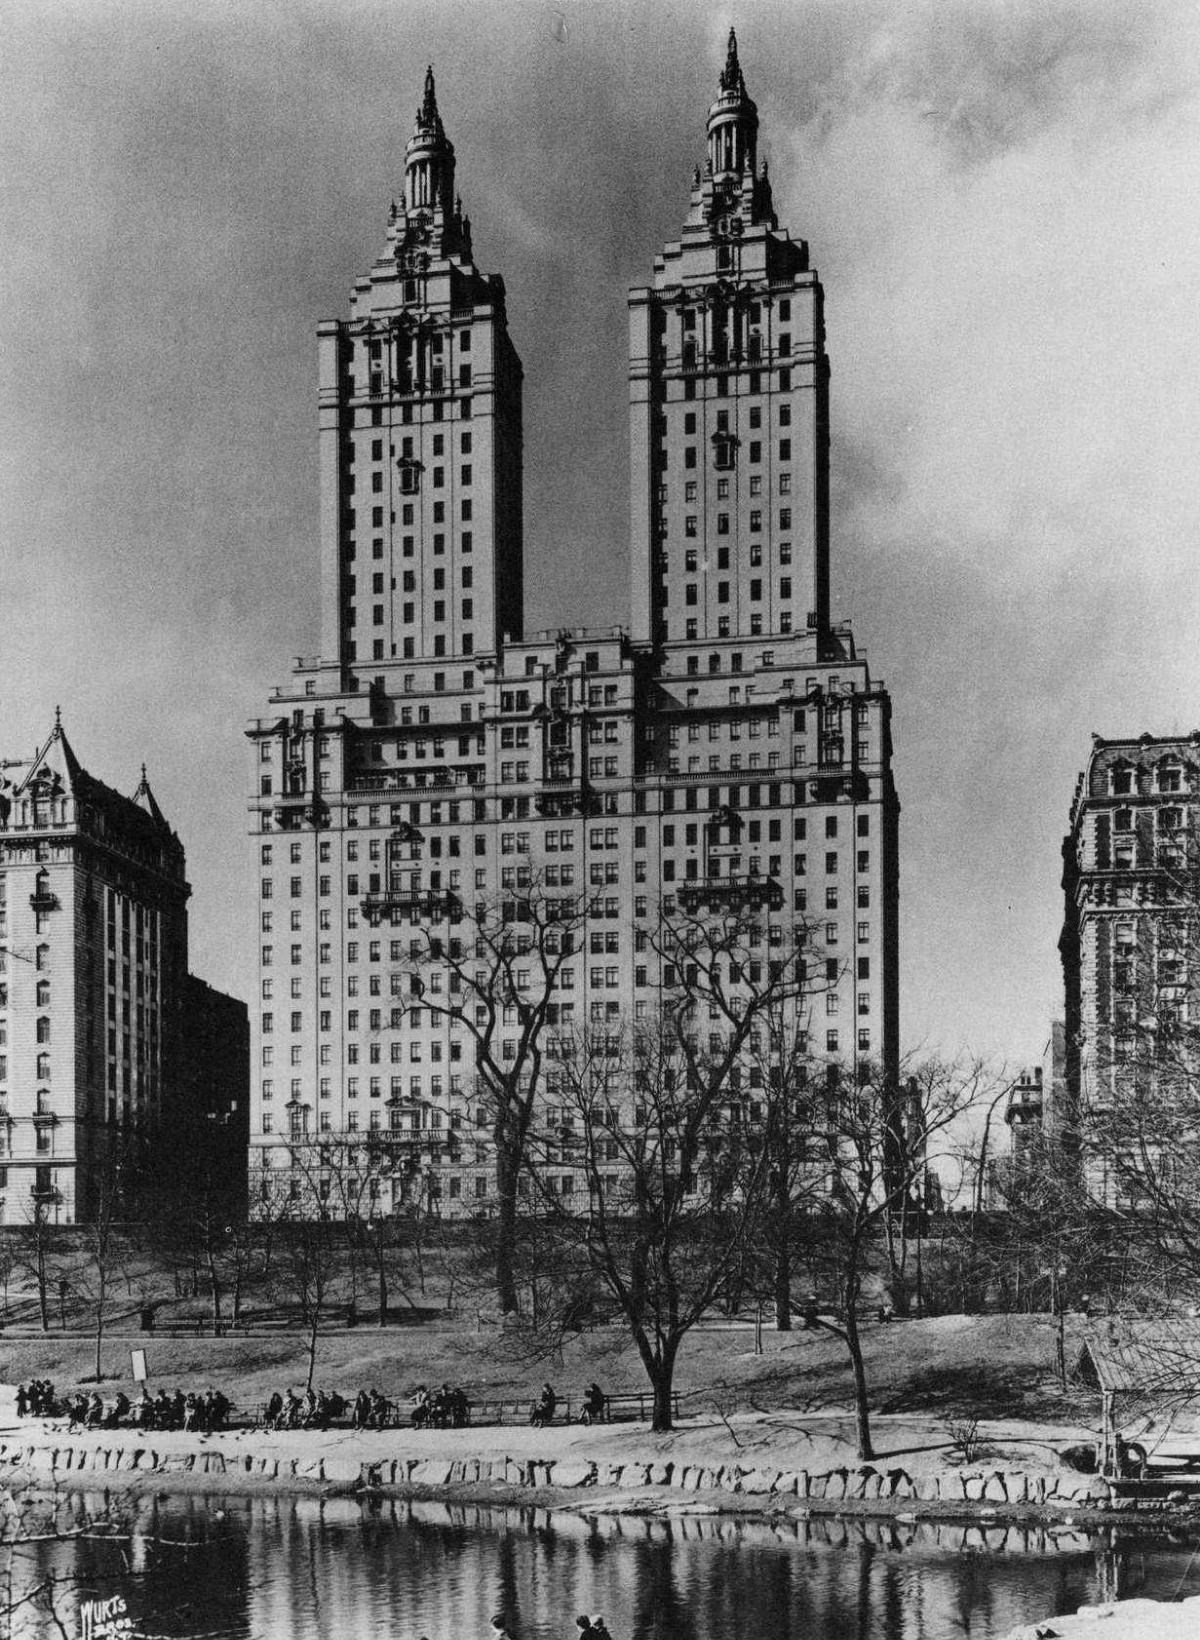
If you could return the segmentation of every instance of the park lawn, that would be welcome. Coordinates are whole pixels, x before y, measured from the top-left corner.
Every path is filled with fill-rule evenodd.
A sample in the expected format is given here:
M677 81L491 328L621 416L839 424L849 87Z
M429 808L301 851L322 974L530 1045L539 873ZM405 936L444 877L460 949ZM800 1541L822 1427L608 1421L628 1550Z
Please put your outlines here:
M872 1407L882 1412L1077 1422L1092 1412L1092 1398L1075 1389L1062 1393L1054 1371L1055 1329L1047 1316L952 1316L865 1326L864 1343ZM562 1395L578 1395L594 1378L610 1393L647 1387L640 1359L615 1325L584 1333L567 1345L560 1363L531 1356L495 1326L471 1316L389 1327L363 1326L324 1333L318 1339L315 1384L353 1396L359 1388L377 1388L388 1397L407 1397L420 1382L461 1384L473 1399L529 1398L548 1377ZM828 1332L779 1334L764 1324L761 1355L756 1353L754 1324L715 1322L693 1331L682 1349L675 1377L684 1413L726 1414L787 1408L808 1412L848 1407L853 1399L845 1347ZM127 1331L105 1335L103 1357L107 1391L131 1387L130 1350L144 1348L153 1388L220 1388L238 1405L252 1406L307 1377L307 1335L298 1330L270 1336L171 1339ZM85 1386L94 1364L94 1339L50 1331L0 1334L0 1383L49 1377L60 1394ZM1083 1321L1074 1317L1067 1329L1067 1364L1078 1354Z

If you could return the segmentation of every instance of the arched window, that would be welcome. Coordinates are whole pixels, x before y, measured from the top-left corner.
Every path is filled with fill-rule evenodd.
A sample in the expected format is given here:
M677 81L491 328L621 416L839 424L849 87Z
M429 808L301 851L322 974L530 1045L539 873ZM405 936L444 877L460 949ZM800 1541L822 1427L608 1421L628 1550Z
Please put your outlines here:
M36 1076L39 1081L50 1080L50 1055L46 1052L42 1052L37 1055L36 1064Z
M36 1002L38 1007L47 1007L50 1003L50 982L45 979L37 981L36 994Z
M37 970L43 972L49 970L50 956L50 947L44 944L37 946L35 954L35 966Z
M38 1017L36 1024L36 1039L39 1044L49 1043L50 1039L50 1020L48 1016L43 1015Z

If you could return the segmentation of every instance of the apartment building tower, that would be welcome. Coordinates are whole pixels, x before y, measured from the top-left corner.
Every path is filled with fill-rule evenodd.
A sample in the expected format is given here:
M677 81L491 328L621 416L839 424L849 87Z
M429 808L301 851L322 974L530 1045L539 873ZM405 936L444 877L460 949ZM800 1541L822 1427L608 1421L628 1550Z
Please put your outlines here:
M1133 1095L1165 1070L1183 1071L1195 1045L1194 1025L1187 1031L1197 951L1196 859L1200 790L1200 735L1158 737L1148 734L1126 739L1093 738L1092 752L1076 784L1063 851L1064 921L1059 943L1065 986L1065 1093L1055 1126L1080 1154L1085 1180L1094 1199L1114 1203L1122 1194L1120 1149L1111 1142Z
M131 797L116 791L81 767L57 716L53 730L34 756L0 761L0 1224L23 1225L38 1216L52 1223L87 1222L96 1212L99 1193L113 1185L112 1162L121 1153L123 1194L131 1195L136 1180L123 1163L153 1159L149 1146L194 1107L190 1035L203 1032L209 1010L219 1006L226 1051L233 1032L247 1037L246 1006L188 978L188 887L183 846L155 801L144 770ZM221 1099L246 1108L245 1066L239 1086L222 1085ZM226 1151L228 1172L245 1169L245 1143Z
M438 1012L413 1003L407 964L424 935L469 941L473 909L531 885L577 897L584 918L551 1011L548 1050L577 1027L650 1016L664 981L648 932L659 915L757 907L764 961L801 923L818 946L822 985L804 1025L815 1058L897 1066L898 804L891 771L890 697L829 611L829 376L819 283L804 244L780 228L733 35L681 239L655 260L652 284L630 293L631 615L629 627L523 634L521 366L508 333L503 282L477 269L430 73L379 263L353 289L350 319L320 326L322 656L302 661L249 730L256 772L250 819L259 877L260 994L253 1038L252 1199L303 1190L294 1165L297 1139L369 1134L381 1164L371 1192L385 1210L423 1192L448 1213L486 1210L496 1177L473 1099L471 1040Z

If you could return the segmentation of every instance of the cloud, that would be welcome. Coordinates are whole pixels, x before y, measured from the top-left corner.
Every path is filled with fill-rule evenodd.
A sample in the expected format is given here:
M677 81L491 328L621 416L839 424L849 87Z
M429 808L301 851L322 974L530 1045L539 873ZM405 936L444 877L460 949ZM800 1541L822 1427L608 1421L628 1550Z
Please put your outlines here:
M693 0L563 0L565 42L539 0L504 5L308 0L249 8L113 1L13 8L0 132L6 265L0 388L0 571L6 631L3 751L26 751L47 732L58 699L79 753L101 778L129 786L142 757L190 852L196 951L213 981L253 994L242 790L250 777L240 732L297 655L317 648L314 332L378 254L427 60L432 61L481 267L505 275L512 329L526 365L526 509L530 627L628 618L626 293L680 228L730 25L734 21L783 223L808 241L825 286L833 374L834 602L893 689L901 801L904 1037L996 1047L1012 1059L1039 1051L1058 1001L1059 840L1090 733L1190 726L1196 712L1193 540L1200 510L1196 234L1190 205L1200 153L1196 15L1184 4L864 4L755 0L716 10Z

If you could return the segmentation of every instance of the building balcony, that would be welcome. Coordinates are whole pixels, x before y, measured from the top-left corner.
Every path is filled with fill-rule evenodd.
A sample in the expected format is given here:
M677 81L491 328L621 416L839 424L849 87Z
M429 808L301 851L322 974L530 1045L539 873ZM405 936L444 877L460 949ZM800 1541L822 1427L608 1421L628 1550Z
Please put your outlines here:
M46 912L59 909L60 903L58 896L47 890L38 890L31 894L29 898L30 907L36 912Z
M368 895L360 901L362 913L373 927L382 916L396 912L413 914L431 922L463 914L463 906L458 896L450 890L440 889L389 891Z
M353 773L348 777L346 789L349 796L357 793L406 792L417 790L460 789L464 786L482 785L485 780L485 764L453 766L440 765L411 771L403 770L364 771Z
M282 830L295 829L305 825L317 827L327 825L329 819L328 808L323 798L311 793L302 795L289 794L261 800L258 807L271 810L276 825Z
M754 906L764 906L770 909L781 909L784 903L784 893L781 884L772 878L742 876L688 881L676 887L676 896L682 908L688 912L704 908L712 911L733 910Z
M368 1159L401 1155L412 1158L418 1152L433 1151L438 1153L438 1159L443 1159L452 1165L460 1165L462 1161L461 1147L449 1137L447 1130L421 1130L380 1128L357 1133L356 1137L367 1152ZM446 1152L444 1159L441 1152Z

